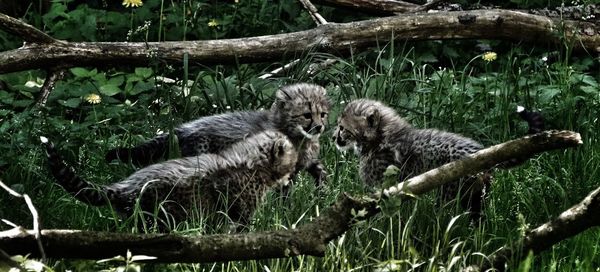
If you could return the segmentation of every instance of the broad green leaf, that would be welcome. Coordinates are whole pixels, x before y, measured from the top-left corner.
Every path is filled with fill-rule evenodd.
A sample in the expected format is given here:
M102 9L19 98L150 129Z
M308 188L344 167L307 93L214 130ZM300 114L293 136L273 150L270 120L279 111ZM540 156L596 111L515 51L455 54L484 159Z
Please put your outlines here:
M540 93L540 99L545 102L548 102L554 98L554 97L560 93L560 89L559 89L555 87L540 87L539 91Z
M134 95L150 90L154 88L154 84L149 82L140 81L135 84L133 88L130 92L129 94Z
M598 83L595 78L589 75L584 75L582 78L582 82L590 86L598 88L599 87Z
M90 72L87 69L79 67L75 67L70 69L71 73L78 77L86 77L90 76Z
M108 96L112 96L121 92L121 89L117 86L109 84L108 84L101 86L99 91L103 94Z
M80 105L81 101L81 99L79 98L70 98L72 99L64 100L60 100L58 101L61 105L72 108L76 108Z
M152 74L153 72L151 68L147 68L139 67L135 69L135 74L143 78L148 78L153 75Z
M114 85L116 86L120 86L124 81L124 76L115 76L117 77L113 77L108 80L108 84Z
M588 86L581 86L580 89L584 92L588 94L596 94L600 92L600 89L596 87Z

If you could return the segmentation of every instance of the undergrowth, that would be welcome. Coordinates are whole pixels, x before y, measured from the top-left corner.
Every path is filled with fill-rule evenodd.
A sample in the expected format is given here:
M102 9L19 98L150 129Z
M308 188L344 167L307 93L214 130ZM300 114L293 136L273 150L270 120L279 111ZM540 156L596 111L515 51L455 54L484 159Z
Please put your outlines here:
M600 78L598 58L570 52L568 48L546 49L489 41L467 42L429 42L407 43L396 41L342 58L322 53L307 52L300 56L292 56L271 65L259 64L220 65L197 67L187 64L176 67L154 63L148 67L109 69L73 68L55 88L44 108L33 105L43 73L25 72L0 76L12 88L0 91L0 178L12 188L33 198L45 228L63 228L131 232L135 224L117 219L110 209L89 207L70 198L50 177L38 139L42 135L49 136L82 176L93 183L104 184L120 180L136 170L130 165L104 162L104 155L110 148L133 145L194 118L227 111L268 108L276 89L284 84L296 82L312 82L326 86L333 104L328 131L321 138L323 160L329 174L326 188L317 192L310 177L302 174L286 200L272 193L257 212L251 230L285 229L306 223L333 202L343 191L358 195L370 191L359 180L355 155L339 153L331 142L331 133L338 113L349 100L364 97L384 101L417 127L430 127L456 132L475 139L487 146L525 135L527 126L514 114L517 105L541 111L549 128L574 130L581 133L584 144L576 149L550 152L537 156L518 168L496 171L481 224L475 226L455 203L437 206L434 193L419 197L416 201L389 204L395 207L368 221L358 223L349 231L329 244L324 258L302 256L285 259L204 264L178 264L144 265L148 271L452 271L480 261L503 245L513 243L528 229L545 222L579 201L598 185L600 178L600 146L595 135L599 128ZM509 262L514 271L599 271L600 231L591 230L562 242L538 256ZM222 28L206 29L197 36L177 36L178 39L217 38L257 32L261 25L270 24L267 35L283 28L288 31L306 28L310 22L309 17L291 29L285 17L273 25L258 18L250 19L236 13L261 8L278 14L299 15L298 7L281 4L275 8L262 6L250 1L247 8L226 11L234 15L220 21ZM27 207L19 200L0 193L0 217L30 228L31 220ZM126 258L116 262L49 260L48 269L82 271L86 270L115 269L120 265L132 265ZM191 220L178 225L177 232L187 234L207 234L202 220ZM279 76L261 80L259 76L297 58L298 64ZM333 58L335 63L312 75L307 74L310 64ZM497 59L485 61L475 44L484 44L497 53ZM164 21L163 30L148 30L158 40L170 38L169 23ZM210 15L189 18L189 27L197 26ZM127 28L143 22L136 19L121 23ZM172 5L165 13L187 14ZM258 19L258 25L241 27L245 21ZM47 23L57 19L46 14ZM91 94L99 95L99 102L92 99ZM147 7L161 2L149 1ZM114 252L125 257L127 252Z

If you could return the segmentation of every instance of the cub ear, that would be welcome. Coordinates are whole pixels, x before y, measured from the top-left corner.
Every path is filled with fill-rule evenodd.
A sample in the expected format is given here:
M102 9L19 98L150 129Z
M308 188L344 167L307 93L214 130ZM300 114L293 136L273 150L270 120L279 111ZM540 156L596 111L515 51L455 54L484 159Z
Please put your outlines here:
M375 109L374 108L373 112L367 115L366 119L369 127L378 127L380 122L381 118L379 110Z

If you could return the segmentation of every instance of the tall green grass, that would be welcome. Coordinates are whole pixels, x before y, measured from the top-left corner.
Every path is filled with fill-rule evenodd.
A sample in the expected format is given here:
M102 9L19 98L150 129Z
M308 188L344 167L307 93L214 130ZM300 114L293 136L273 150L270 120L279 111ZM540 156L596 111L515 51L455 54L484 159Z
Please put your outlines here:
M357 159L352 153L342 154L335 150L330 137L338 113L349 100L364 97L384 101L417 127L432 127L464 134L489 146L524 135L527 129L514 113L517 104L541 110L550 128L580 131L585 144L577 149L552 152L535 157L519 168L495 171L493 186L488 193L484 220L478 225L472 224L466 214L454 204L437 205L435 193L421 196L415 201L389 204L384 213L368 221L358 223L349 231L329 244L325 258L305 256L283 259L205 264L176 264L147 266L147 270L162 271L454 271L477 262L503 245L516 241L525 230L545 222L580 200L591 190L599 185L600 149L595 133L598 129L598 93L585 88L600 78L566 57L543 62L546 52L525 52L516 47L499 52L497 61L484 62L479 54L439 62L426 59L415 49L428 43L406 44L390 44L342 59L325 54L307 53L286 75L262 81L249 65L217 66L199 71L184 70L181 77L193 80L189 95L183 97L164 87L158 87L157 95L173 105L147 116L141 123L137 114L122 117L117 128L111 123L100 120L78 132L80 137L59 145L70 161L78 166L78 172L92 182L107 183L121 179L135 170L124 164L106 164L102 156L109 148L137 143L152 136L158 129L167 130L186 120L204 115L231 110L267 108L277 87L288 82L308 81L326 85L333 103L329 129L322 137L322 157L329 173L329 179L325 188L318 192L309 176L300 176L288 198L272 192L256 214L250 230L267 230L292 228L310 221L334 201L341 192L360 194L370 191L360 181L357 171ZM41 148L24 150L2 174L2 180L32 196L41 216L44 227L121 231L134 231L132 220L119 221L108 208L92 208L77 202L55 185L45 165ZM522 264L520 260L512 260L509 266L520 271L596 271L600 265L599 249L600 231L591 230L559 244ZM2 206L1 217L30 228L30 218L24 204L1 195ZM66 269L89 270L100 269L107 265L92 262L53 260L48 264L59 272ZM204 228L204 218L194 218L177 226L177 232L188 234L211 233ZM310 63L334 57L338 62L313 76L305 76ZM29 131L32 144L43 129L32 128ZM149 110L140 106L123 110L143 112Z

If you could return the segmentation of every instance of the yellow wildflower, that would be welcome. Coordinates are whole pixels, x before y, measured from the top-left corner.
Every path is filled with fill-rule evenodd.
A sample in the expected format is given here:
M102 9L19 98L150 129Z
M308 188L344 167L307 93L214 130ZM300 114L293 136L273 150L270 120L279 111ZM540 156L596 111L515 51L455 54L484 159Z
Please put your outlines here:
M101 98L98 94L92 93L84 97L84 98L88 103L93 104L99 104L101 102Z
M497 59L497 53L493 52L489 51L491 52L487 52L482 55L482 59L488 62L491 62Z
M215 27L219 25L220 24L216 21L218 20L212 19L208 22L208 26L211 27Z
M143 4L142 0L123 0L123 1L122 5L126 7L138 7L143 5Z

